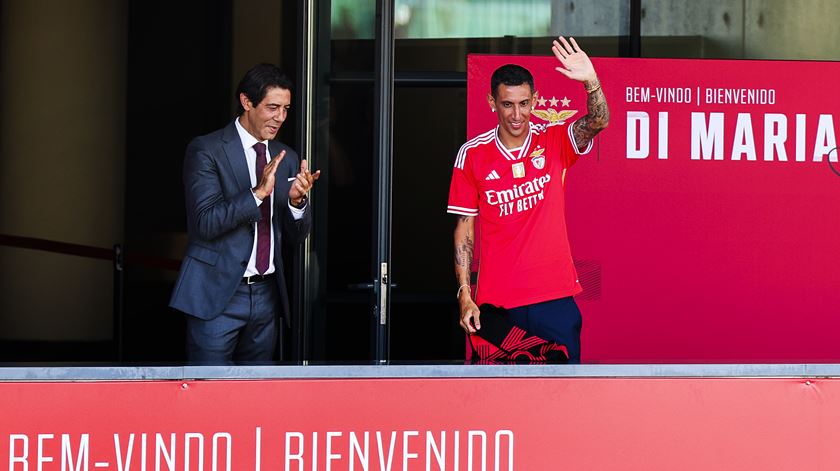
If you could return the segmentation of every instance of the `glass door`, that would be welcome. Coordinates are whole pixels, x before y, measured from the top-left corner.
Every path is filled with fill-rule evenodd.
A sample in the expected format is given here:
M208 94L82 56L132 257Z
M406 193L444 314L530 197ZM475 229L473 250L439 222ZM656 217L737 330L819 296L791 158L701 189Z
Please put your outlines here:
M466 55L470 53L547 54L555 32L586 36L593 56L621 55L627 48L623 41L631 2L616 2L609 7L566 9L566 3L547 0L473 2L466 0L419 2L408 0L312 0L315 8L312 102L313 139L310 154L323 175L312 197L316 218L309 250L307 297L311 305L303 310L308 326L308 359L333 362L410 361L440 361L464 359L465 338L459 327L453 270L452 232L456 221L445 212L453 159L466 137ZM605 25L594 31L581 31L584 18ZM473 18L468 22L451 22L451 18Z
M387 314L388 292L387 265L389 256L390 226L387 202L390 198L388 187L389 177L387 153L381 151L379 85L377 79L376 4L374 0L325 0L314 2L314 31L311 69L313 78L310 94L313 124L311 150L314 167L323 170L312 196L315 220L308 255L307 297L310 303L304 315L306 345L303 357L316 362L368 363L387 358L387 325L381 323L383 310Z

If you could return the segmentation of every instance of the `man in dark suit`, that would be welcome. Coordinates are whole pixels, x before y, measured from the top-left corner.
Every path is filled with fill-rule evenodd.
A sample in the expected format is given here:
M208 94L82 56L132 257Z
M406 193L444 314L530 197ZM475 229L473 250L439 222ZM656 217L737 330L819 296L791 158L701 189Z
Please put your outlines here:
M275 65L259 64L246 73L238 87L239 117L222 129L196 138L188 145L184 165L184 181L189 242L169 305L187 314L187 356L189 362L207 364L266 363L271 361L277 340L277 316L289 314L289 300L283 273L281 242L300 244L308 234L311 222L311 212L306 195L321 172L310 173L305 159L298 163L298 155L283 143L272 141L285 120L291 104L291 82Z

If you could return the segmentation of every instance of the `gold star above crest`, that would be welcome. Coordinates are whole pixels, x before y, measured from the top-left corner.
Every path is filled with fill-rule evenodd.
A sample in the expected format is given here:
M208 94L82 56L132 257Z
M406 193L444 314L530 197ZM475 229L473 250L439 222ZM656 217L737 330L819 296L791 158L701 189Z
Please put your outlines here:
M541 96L537 98L537 102L538 106L543 107L544 107L547 101L544 97Z
M558 101L553 95L552 97L549 101L551 105L551 107L553 107L557 106Z
M571 100L564 96L562 100L559 101L561 102L563 107L568 107Z

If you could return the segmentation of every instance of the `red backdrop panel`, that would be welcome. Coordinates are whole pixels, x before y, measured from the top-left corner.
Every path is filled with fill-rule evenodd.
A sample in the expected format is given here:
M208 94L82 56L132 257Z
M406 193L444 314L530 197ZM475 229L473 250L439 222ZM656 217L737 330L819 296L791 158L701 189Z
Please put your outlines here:
M573 167L567 179L567 219L573 251L585 292L577 299L584 313L583 362L840 362L840 315L840 179L828 165L837 161L836 138L840 93L835 82L840 73L839 63L807 62L627 59L593 58L611 110L610 127L598 136L592 153ZM575 112L571 120L587 113L583 86L558 74L554 57L470 55L468 59L468 135L473 136L497 124L487 104L490 73L504 63L518 63L532 70L542 100L536 110L544 115Z

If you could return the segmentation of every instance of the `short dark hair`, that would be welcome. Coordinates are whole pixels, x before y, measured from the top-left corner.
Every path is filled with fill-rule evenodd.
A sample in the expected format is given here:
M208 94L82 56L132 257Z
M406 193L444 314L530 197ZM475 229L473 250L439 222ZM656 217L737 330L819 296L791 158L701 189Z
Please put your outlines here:
M491 76L491 93L494 99L497 97L498 89L499 85L516 86L528 83L532 93L535 89L533 76L527 68L514 64L506 64L496 69Z
M237 115L241 115L244 111L239 96L243 92L256 107L264 98L269 89L274 88L279 88L291 91L293 86L292 82L288 77L280 68L275 65L266 63L262 63L256 65L247 72L242 79L239 84L236 91L237 111Z

